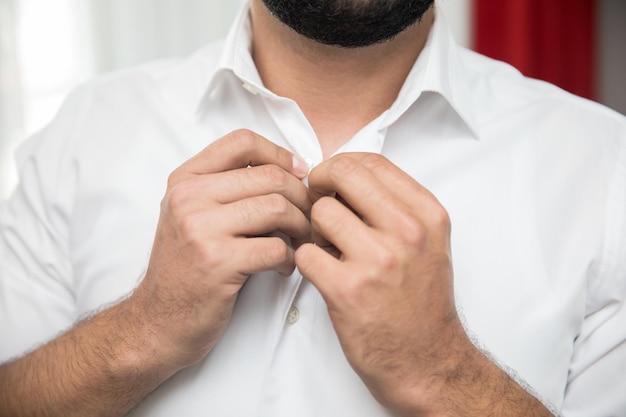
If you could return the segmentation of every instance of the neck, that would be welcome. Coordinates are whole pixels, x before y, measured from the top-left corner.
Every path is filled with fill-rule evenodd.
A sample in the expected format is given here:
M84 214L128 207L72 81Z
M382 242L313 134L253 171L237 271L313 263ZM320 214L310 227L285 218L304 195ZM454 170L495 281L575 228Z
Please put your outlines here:
M263 81L267 88L279 95L293 99L300 107L317 135L325 159L344 144L362 128L389 108L396 98L417 57L423 48L433 21L433 9L429 10L420 22L410 27L390 41L366 47L349 49L321 44L299 35L272 16L260 0L253 0L251 10L253 33L253 58Z

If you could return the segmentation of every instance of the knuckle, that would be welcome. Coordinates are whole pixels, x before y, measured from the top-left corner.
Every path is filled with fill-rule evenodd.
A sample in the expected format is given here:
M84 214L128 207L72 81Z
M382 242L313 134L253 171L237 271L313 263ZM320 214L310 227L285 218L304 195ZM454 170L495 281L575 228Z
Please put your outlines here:
M451 226L451 221L450 216L447 210L442 206L442 205L438 204L432 209L433 223L438 229L450 230Z
M329 168L331 173L335 173L339 177L344 177L351 174L359 168L360 163L355 159L351 157L347 156L340 156L333 159L330 163Z
M250 129L238 129L232 132L229 136L230 140L234 142L234 146L238 147L239 149L244 150L253 148L256 140L256 136Z
M287 174L284 170L276 165L263 165L263 172L266 180L272 184L279 186L280 189L283 189L287 184L288 179Z
M179 183L168 190L168 191L162 201L161 205L162 209L172 214L176 215L183 211L183 207L187 204L190 198L189 187L184 183Z
M404 213L396 216L396 219L402 231L402 238L404 242L411 246L419 248L423 247L425 245L427 238L427 231L423 224L415 217L408 213Z
M271 194L266 197L268 207L274 214L279 215L285 215L289 213L290 209L290 203L286 198L279 194Z
M362 163L368 167L373 170L386 167L389 163L387 159L383 156L379 154L373 153L367 153L362 155Z
M255 213L259 211L258 204L255 204L254 200L249 199L241 200L241 201L233 206L233 210L236 217L242 224L249 224L253 219Z
M212 240L204 240L199 242L194 242L197 248L201 260L200 264L208 271L213 271L220 268L226 261L226 252L224 248L223 242Z
M398 260L395 252L393 249L386 247L382 247L376 251L376 263L379 267L376 269L370 269L369 272L371 274L370 279L378 277L382 273L388 272L396 267L398 263Z
M169 189L177 185L182 179L182 173L177 169L172 172L169 175L167 179L167 188Z
M177 229L180 235L184 237L188 242L193 242L196 240L195 237L200 226L200 220L197 214L188 214L177 219L176 224Z

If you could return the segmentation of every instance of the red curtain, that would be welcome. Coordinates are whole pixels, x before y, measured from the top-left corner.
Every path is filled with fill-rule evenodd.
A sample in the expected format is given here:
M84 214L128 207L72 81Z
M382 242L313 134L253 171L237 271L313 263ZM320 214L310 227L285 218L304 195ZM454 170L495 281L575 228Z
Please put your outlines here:
M596 6L594 0L474 0L474 48L485 55L508 62L516 67L527 76L546 80L578 95L589 98L595 98L596 22Z

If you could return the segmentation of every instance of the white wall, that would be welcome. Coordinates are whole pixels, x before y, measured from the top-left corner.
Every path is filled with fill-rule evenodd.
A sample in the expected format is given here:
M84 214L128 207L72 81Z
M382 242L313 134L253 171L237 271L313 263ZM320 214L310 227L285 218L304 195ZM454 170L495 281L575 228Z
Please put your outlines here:
M91 13L93 45L98 52L94 58L97 72L101 72L132 65L165 56L186 55L212 39L223 37L245 0L79 0L89 2L91 9Z
M471 30L472 32L471 22L472 0L437 0L437 6L439 11L442 12L452 31L457 42L466 47L471 47Z

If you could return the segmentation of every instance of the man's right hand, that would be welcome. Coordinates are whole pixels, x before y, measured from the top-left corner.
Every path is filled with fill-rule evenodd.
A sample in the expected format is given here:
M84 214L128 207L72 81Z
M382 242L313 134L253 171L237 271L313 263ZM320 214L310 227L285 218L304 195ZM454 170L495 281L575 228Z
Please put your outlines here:
M118 417L125 414L175 372L200 360L211 350L228 324L238 292L251 273L273 270L288 275L295 267L293 249L310 236L309 214L311 206L306 187L299 181L308 174L306 164L284 149L249 131L236 131L216 141L171 174L161 213L150 262L144 279L131 296L79 323L67 332L20 358L0 365L0 417L49 415ZM278 237L264 237L280 231L292 240L293 248Z
M159 346L165 361L180 369L199 361L213 348L229 322L237 295L251 273L271 270L288 275L295 269L294 249L310 237L309 215L311 206L306 187L301 181L308 173L308 165L297 156L250 131L240 130L229 134L213 143L181 166L170 175L150 260L145 277L129 301ZM274 232L280 232L292 239L292 247L279 237L267 236Z

